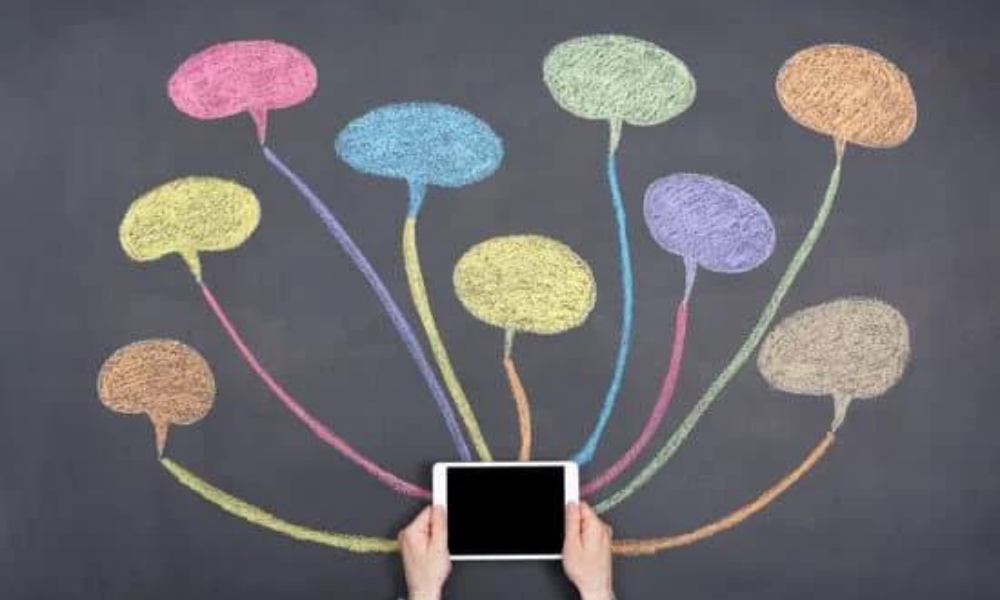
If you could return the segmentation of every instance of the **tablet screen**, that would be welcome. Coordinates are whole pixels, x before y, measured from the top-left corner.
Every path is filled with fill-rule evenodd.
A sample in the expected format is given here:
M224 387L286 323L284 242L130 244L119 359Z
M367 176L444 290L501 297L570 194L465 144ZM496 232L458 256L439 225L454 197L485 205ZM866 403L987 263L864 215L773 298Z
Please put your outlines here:
M556 466L539 466L535 467L496 467L474 468L452 467L447 470L447 507L449 550L452 555L560 555L562 547L564 531L565 481L564 468Z

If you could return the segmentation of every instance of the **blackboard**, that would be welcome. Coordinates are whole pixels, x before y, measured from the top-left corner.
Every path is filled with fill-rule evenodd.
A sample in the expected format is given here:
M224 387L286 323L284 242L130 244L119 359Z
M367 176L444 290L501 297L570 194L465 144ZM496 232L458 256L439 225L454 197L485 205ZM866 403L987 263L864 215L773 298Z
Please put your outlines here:
M454 294L452 268L468 247L493 236L532 232L564 241L589 263L597 286L596 305L583 325L559 336L518 335L515 353L532 402L535 456L564 459L579 448L599 411L618 343L621 311L616 235L605 173L608 125L575 117L558 106L542 81L542 60L554 45L579 35L613 33L649 40L683 59L697 80L697 98L687 111L661 126L625 127L617 157L635 270L635 335L618 403L587 475L606 467L635 439L657 394L670 354L674 307L684 292L683 261L659 248L643 223L642 194L652 180L673 173L709 173L752 193L773 219L777 245L767 262L743 275L700 272L691 302L685 363L668 416L637 465L645 464L666 441L751 328L815 215L834 162L831 140L792 121L775 96L775 76L786 58L813 44L845 43L875 50L907 73L920 115L907 143L883 151L847 145L836 206L819 241L778 311L778 319L839 297L874 296L897 308L907 321L912 352L901 380L879 398L855 405L822 462L770 506L736 528L689 547L615 561L620 597L797 598L991 598L1000 593L1000 493L996 347L1000 344L999 206L992 196L997 159L996 9L990 2L493 2L12 2L2 8L3 218L0 386L0 598L387 598L403 591L396 554L359 555L289 539L226 514L183 487L157 462L149 420L106 411L95 390L98 371L111 352L136 340L171 337L196 348L210 365L218 388L212 412L195 426L171 428L166 455L219 487L293 522L390 538L422 503L392 492L308 433L243 363L176 254L144 264L128 259L118 241L119 225L131 202L159 183L190 174L239 180L261 201L261 225L238 250L201 255L206 278L257 353L316 417L399 476L428 486L431 463L456 457L423 380L365 282L289 181L265 162L247 114L204 122L179 113L167 95L167 80L184 59L218 41L277 39L309 54L320 85L305 103L270 113L267 142L336 212L415 325L401 250L406 184L357 172L337 157L333 140L349 121L380 105L419 99L464 107L490 124L503 140L503 163L489 179L459 188L432 188L420 219L421 261L437 323L495 456L510 459L518 452L517 418L501 362L503 333L471 317ZM751 500L800 462L830 426L831 400L784 393L768 385L751 358L664 469L634 496L605 514L620 538L686 532ZM454 598L570 597L571 590L553 564L457 566L446 593Z

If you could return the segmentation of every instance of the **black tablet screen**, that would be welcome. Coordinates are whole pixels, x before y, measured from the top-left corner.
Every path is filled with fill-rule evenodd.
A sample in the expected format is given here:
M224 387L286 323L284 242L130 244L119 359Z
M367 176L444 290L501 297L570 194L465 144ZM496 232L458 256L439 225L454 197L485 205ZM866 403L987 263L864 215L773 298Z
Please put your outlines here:
M454 555L560 554L563 542L565 496L563 467L453 467L448 469L447 507L449 550Z

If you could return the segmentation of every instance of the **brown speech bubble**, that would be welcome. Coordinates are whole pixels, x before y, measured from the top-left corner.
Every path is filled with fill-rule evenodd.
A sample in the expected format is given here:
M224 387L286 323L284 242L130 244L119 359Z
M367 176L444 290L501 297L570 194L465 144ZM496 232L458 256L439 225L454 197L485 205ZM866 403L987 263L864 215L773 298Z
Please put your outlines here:
M874 398L883 394L896 384L902 376L910 355L910 340L907 321L894 307L874 298L850 297L835 300L803 309L787 317L770 332L761 345L757 363L760 372L772 387L788 393L816 396L833 396L835 409L830 431L835 431L842 423L851 400Z
M146 414L153 424L158 455L162 456L166 442L168 429L171 424L185 425L194 423L206 416L213 404L216 388L214 378L208 363L196 350L176 340L152 339L135 342L118 349L104 363L98 376L97 388L100 401L111 410L125 414Z

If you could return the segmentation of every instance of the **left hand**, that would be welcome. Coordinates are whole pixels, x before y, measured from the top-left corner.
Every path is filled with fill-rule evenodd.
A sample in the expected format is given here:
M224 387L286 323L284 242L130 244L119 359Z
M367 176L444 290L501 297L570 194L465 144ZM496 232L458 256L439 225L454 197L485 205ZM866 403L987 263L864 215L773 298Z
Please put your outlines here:
M409 600L440 600L444 585L450 573L451 565L447 541L447 522L444 508L440 506L428 506L404 529L397 535L402 556Z

